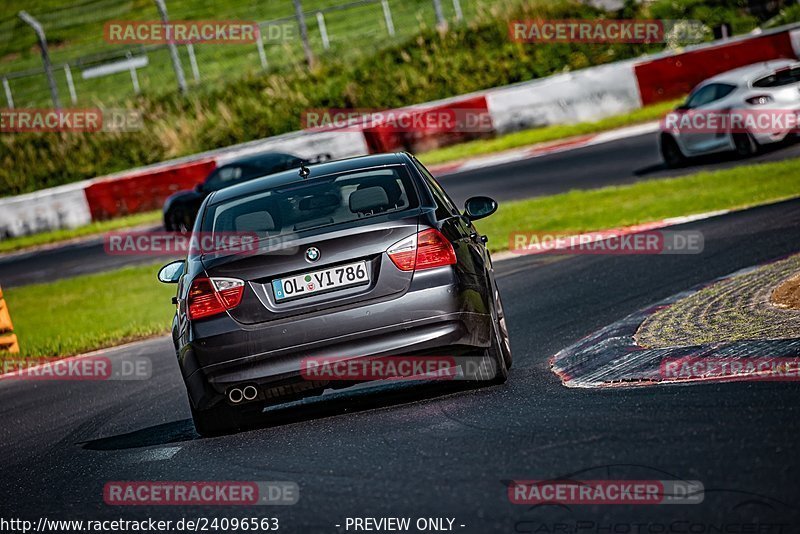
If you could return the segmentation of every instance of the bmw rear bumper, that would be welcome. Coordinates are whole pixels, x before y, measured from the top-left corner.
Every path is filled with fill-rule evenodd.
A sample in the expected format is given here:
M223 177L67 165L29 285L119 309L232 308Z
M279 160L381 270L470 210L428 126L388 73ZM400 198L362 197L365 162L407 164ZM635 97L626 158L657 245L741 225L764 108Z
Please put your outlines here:
M329 310L317 315L308 315L256 325L243 325L226 316L194 325L196 337L181 351L180 362L190 399L196 409L205 409L224 401L225 392L233 385L254 384L263 392L276 386L302 381L301 372L305 358L321 357L354 358L362 357L429 353L442 356L448 350L482 349L490 345L491 319L487 297L474 289L465 289L448 276L450 283L407 292L396 298L336 311ZM444 275L432 271L421 275L433 280ZM411 288L428 285L416 279Z

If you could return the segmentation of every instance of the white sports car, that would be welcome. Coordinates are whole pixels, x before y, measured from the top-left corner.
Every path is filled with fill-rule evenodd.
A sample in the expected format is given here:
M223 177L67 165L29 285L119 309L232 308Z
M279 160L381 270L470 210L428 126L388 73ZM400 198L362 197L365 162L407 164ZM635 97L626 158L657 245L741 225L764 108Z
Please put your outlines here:
M778 142L797 129L797 115L800 110L800 62L785 59L757 63L725 72L704 81L694 88L683 104L663 120L660 141L661 154L667 167L681 166L688 157L727 151L734 151L743 157L756 153L761 145Z

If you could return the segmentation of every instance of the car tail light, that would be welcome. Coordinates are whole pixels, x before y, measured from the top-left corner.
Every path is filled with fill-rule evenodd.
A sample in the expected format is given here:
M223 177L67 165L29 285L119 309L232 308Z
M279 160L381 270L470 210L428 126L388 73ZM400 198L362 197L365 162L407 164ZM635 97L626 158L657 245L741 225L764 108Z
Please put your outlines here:
M387 253L392 262L402 271L420 270L456 264L456 256L452 244L437 229L427 229L401 241L390 247Z
M238 279L228 278L203 278L193 279L188 296L188 315L191 320L201 319L222 313L239 305L244 291L244 282Z
M758 95L745 99L746 102L751 105L763 105L772 102L773 98L769 95Z

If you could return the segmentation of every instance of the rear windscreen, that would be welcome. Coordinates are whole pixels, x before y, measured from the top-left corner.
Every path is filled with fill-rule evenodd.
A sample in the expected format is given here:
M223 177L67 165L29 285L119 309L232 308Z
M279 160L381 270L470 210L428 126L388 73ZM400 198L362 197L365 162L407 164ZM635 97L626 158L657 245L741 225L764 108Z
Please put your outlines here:
M418 207L418 201L412 180L404 166L397 166L364 171L351 172L295 182L210 206L205 213L202 226L203 231L216 233L223 232L246 232L262 238L279 236L316 228L350 222L378 215L401 211Z

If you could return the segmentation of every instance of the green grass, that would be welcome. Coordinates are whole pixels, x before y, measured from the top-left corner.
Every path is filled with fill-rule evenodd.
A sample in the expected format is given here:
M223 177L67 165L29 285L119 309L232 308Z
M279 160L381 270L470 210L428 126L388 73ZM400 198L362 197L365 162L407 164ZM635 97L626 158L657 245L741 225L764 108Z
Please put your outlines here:
M21 349L21 356L50 357L73 355L167 332L174 310L169 300L175 293L175 285L160 284L155 278L159 265L149 265L72 278L49 283L6 289L4 293Z
M744 166L728 170L701 173L679 178L655 180L624 186L568 193L503 204L495 215L478 223L479 229L490 237L489 245L494 252L507 249L511 232L577 232L618 227L670 217L723 209L740 208L800 196L800 159L782 162ZM82 276L46 284L7 289L5 294L19 340L23 356L66 356L167 332L173 311L169 303L175 287L156 282L157 265L127 268L94 275Z
M731 169L693 174L685 177L645 181L631 185L610 187L592 190L576 190L561 194L501 204L496 214L477 223L478 228L490 238L489 244L491 251L500 251L509 249L509 235L513 232L578 232L619 227L672 217L725 209L741 208L772 201L800 196L800 158L786 161L742 166Z
M477 140L429 151L418 155L421 161L428 166L480 155L488 154L544 142L553 141L586 134L595 133L660 119L668 112L675 108L684 99L678 99L643 107L634 111L605 118L598 121L573 124L548 126L506 134L490 140Z
M63 241L76 238L99 234L119 229L158 224L161 220L161 214L159 210L126 216L111 220L94 222L88 225L70 229L64 229L51 231L25 236L11 238L0 240L0 254Z

